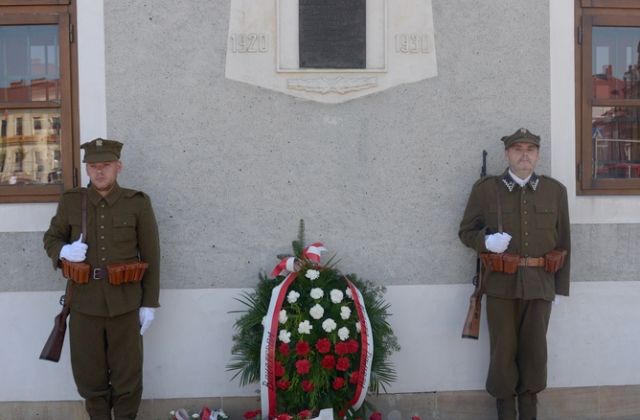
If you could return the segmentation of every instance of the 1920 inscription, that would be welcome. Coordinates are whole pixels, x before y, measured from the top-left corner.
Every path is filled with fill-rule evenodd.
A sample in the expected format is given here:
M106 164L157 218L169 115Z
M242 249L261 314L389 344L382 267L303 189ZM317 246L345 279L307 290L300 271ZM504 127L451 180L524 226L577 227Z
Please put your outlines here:
M366 68L366 0L299 0L299 68L322 68L331 69Z
M234 53L266 53L269 49L269 42L268 34L262 33L249 33L245 34L241 33L235 33L230 35L230 40L231 51Z

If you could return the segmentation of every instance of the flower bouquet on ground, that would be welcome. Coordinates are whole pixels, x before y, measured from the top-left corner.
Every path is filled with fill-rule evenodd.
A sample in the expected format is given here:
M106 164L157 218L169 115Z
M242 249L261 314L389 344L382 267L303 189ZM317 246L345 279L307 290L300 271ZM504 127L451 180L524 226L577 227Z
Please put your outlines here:
M320 263L320 255L325 249L319 242L304 247L304 224L301 220L298 240L293 242L294 256L282 256L270 279L262 272L256 290L244 293L238 300L248 307L235 323L236 333L233 338L232 358L227 370L235 371L242 385L259 382L261 387L261 419L309 419L320 415L321 410L329 408L339 418L363 418L371 409L364 400L368 392L376 393L395 380L395 371L389 361L389 356L400 348L388 322L389 306L383 299L384 288L358 279L355 274L343 275L330 260L324 265Z

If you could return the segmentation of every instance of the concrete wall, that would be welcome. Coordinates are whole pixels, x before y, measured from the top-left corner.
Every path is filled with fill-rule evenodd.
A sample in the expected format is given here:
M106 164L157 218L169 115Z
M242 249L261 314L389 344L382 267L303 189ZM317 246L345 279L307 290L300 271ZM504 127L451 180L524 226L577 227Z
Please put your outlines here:
M163 251L161 309L146 338L145 398L169 398L252 395L253 388L240 389L223 370L229 358L233 297L255 284L258 272L272 269L276 254L289 251L300 217L306 220L308 240L323 241L340 259L341 269L388 286L394 317L392 321L404 350L396 356L399 378L391 392L426 392L483 388L487 354L486 329L479 343L459 340L475 257L457 241L458 223L472 183L479 176L481 149L489 150L489 172L498 173L504 166L499 138L524 125L544 138L540 172L551 173L575 192L572 85L573 1L432 1L439 76L338 105L322 105L228 80L224 76L229 1L169 1L79 0L78 34L81 80L81 121L82 141L104 134L124 142L122 185L140 188L151 195L160 227ZM640 295L635 256L640 234L639 198L570 197L574 248L572 297L555 306L550 329L550 387L640 384L640 370L635 352L639 339L629 333L638 323L635 305ZM63 283L42 252L41 238L55 205L0 205L0 310L12 315L1 322L2 331L10 331L10 345L0 349L0 360L10 360L10 377L0 385L0 401L77 399L65 353L60 366L36 360L56 309L56 302Z

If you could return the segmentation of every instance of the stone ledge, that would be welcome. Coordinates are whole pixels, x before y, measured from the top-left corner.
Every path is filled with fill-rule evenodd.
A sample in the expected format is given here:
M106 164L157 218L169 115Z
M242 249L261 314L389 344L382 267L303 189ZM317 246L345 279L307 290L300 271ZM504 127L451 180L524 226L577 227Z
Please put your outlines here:
M640 418L640 385L629 385L625 386L613 386L548 389L539 395L539 420L557 420L578 419L582 420L613 419L630 420ZM417 414L423 420L495 420L494 400L485 391L451 391L445 392L399 394L383 394L369 399L383 414L384 420L407 420ZM167 420L169 411L177 408L198 409L204 405L214 408L224 408L231 419L242 419L242 414L246 411L259 408L259 399L251 397L211 397L213 398L143 400L138 419L143 420ZM26 419L51 420L87 420L82 401L55 401L53 402L0 402L0 419L5 420L22 420Z

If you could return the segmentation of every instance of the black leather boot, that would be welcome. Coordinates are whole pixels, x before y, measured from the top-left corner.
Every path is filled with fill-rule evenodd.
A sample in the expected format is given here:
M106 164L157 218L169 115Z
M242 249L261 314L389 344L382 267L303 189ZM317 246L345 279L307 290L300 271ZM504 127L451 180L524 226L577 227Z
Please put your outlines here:
M509 398L500 398L496 399L496 403L498 415L498 420L517 420L516 413L516 406L514 397Z
M518 395L518 404L519 420L536 420L537 414L537 395L532 393L526 393Z

